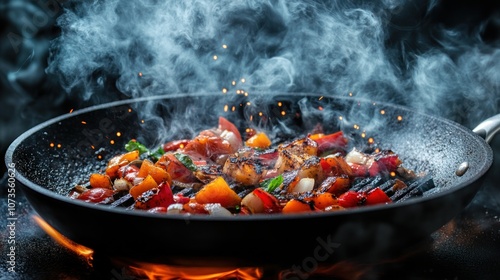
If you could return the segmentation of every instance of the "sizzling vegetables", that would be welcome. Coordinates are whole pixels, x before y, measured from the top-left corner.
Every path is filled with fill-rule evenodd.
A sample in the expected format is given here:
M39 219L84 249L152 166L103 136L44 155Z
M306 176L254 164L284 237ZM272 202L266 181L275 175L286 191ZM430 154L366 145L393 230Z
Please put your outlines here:
M408 186L418 178L413 172L404 168L398 155L389 150L365 152L354 149L348 151L348 140L342 131L329 134L316 133L283 143L274 143L264 131L253 131L243 139L237 127L221 116L217 127L202 131L192 139L183 139L170 142L153 152L135 140L131 140L125 147L127 151L110 159L104 171L90 175L87 187L76 186L70 194L72 198L89 202L169 214L207 214L220 216L286 213L334 211L363 206L392 203L394 193L400 197L410 193Z

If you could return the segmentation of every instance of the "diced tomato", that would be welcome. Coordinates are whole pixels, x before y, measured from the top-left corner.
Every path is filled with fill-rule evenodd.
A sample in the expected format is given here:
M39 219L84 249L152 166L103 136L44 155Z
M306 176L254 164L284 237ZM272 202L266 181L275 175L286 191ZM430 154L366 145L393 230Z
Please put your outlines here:
M392 202L392 201L388 195L381 189L377 187L366 194L366 198L365 205L383 204Z
M343 207L346 208L350 208L359 206L365 203L366 197L363 193L359 193L354 191L348 191L339 196L338 200L338 204Z
M333 150L345 150L346 147L348 142L347 138L344 135L342 131L339 131L334 133L325 135L319 135L313 139L318 145L318 154L320 155L325 152Z
M168 142L164 144L162 148L163 148L164 152L176 151L185 147L191 140L189 139L184 139L182 140L177 140Z
M93 188L84 192L77 197L77 199L82 200L86 202L97 203L105 203L112 202L113 200L113 196L114 192L112 189L104 188Z
M281 207L278 200L274 196L260 188L256 188L258 189L254 189L253 193L260 199L261 199L264 205L264 212L267 213L277 213L281 212Z
M172 191L169 184L165 181L158 186L158 188L154 188L146 191L139 196L136 201L135 207L139 209L151 209L157 207L163 207L167 208L167 207L175 202Z

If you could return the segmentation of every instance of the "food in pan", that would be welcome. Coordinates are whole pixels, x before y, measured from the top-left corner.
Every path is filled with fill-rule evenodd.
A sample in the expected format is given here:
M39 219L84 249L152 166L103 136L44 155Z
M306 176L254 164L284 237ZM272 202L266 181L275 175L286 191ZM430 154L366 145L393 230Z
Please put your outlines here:
M419 196L434 185L430 177L418 174L404 167L401 158L395 152L367 147L363 149L349 148L348 139L342 131L324 134L319 127L299 138L275 144L264 131L247 130L244 140L237 127L221 116L217 127L201 131L196 137L168 142L153 152L135 140L131 140L125 147L127 151L110 159L104 171L90 175L87 186L78 185L70 192L69 197L87 202L167 214L206 214L220 216L289 213L307 213L337 211L358 207L399 202L411 197Z

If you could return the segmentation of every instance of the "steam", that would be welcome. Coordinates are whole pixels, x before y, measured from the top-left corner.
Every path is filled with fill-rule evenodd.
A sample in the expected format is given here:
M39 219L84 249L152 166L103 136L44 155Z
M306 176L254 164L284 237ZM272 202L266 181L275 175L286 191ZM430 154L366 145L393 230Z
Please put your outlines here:
M87 100L96 95L105 95L112 88L128 97L133 97L188 92L233 93L237 90L276 92L316 92L331 95L345 95L349 93L374 100L399 103L448 118L456 118L456 112L463 112L458 121L474 122L498 111L498 104L485 101L497 98L500 78L499 49L482 42L480 35L486 26L480 26L471 34L457 28L429 27L430 34L415 34L423 39L421 43L411 38L395 38L388 30L402 28L393 22L393 18L410 16L413 4L402 1L384 1L376 6L362 1L258 1L146 1L114 1L72 3L58 21L63 33L53 44L48 73L58 77L67 92L80 95ZM426 15L431 14L437 3L431 1L423 8ZM399 44L389 45L388 40L399 40ZM415 31L417 27L411 25L407 32ZM417 44L411 50L407 47L411 44Z

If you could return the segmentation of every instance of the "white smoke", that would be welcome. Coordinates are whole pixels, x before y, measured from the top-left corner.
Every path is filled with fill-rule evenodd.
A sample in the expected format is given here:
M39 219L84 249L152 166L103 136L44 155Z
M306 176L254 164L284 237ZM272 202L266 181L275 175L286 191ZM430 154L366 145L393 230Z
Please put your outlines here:
M498 102L487 102L499 98L500 66L498 45L484 43L480 35L485 26L479 26L471 32L462 27L426 26L424 19L439 5L434 1L419 3L386 0L376 4L362 1L306 1L302 0L222 1L124 1L112 0L67 3L65 12L58 21L63 33L54 41L48 72L59 77L66 91L89 99L96 95L105 95L112 88L129 97L188 92L219 92L226 90L230 93L240 89L247 91L316 92L332 95L345 95L349 93L374 100L404 104L432 114L454 119L470 125L498 111ZM416 5L423 16L414 13L414 24L406 27L393 22L392 17L411 17ZM411 34L413 38L395 37L391 30ZM401 40L389 45L388 41Z

